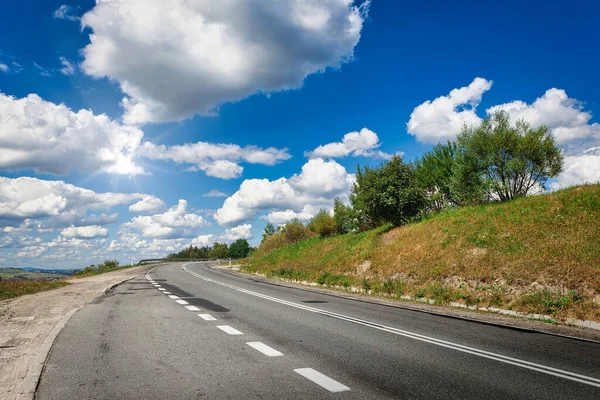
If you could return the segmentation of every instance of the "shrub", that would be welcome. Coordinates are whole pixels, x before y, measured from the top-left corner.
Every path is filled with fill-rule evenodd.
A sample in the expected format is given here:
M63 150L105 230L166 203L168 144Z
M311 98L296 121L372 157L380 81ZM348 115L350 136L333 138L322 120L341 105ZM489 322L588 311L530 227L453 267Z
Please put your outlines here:
M320 210L313 218L308 225L308 228L313 232L322 237L327 237L334 236L337 230L336 228L336 224L333 217L332 217L324 210Z

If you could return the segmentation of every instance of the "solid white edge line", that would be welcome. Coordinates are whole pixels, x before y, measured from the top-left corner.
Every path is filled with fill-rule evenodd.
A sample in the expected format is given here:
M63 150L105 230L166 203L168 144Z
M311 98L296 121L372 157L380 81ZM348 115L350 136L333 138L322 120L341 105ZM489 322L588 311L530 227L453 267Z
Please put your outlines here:
M331 392L339 392L346 391L350 390L350 388L315 370L311 368L298 368L293 371L299 374Z
M186 305L185 308L191 311L199 311L201 310L197 307L192 305Z
M198 314L201 318L207 321L213 321L218 320L209 314Z
M246 344L251 347L269 357L273 357L282 356L284 354L268 346L261 342L247 342Z
M175 302L181 305L185 305L189 304L188 302L184 300L179 299L174 301L177 301Z
M221 325L216 327L227 333L231 335L242 335L243 333L235 329L230 326L226 325Z
M380 330L447 348L516 366L586 384L600 388L600 379L579 374L547 366L486 351L423 335L352 317L280 299L234 286L202 276L185 268L186 264L181 268L187 273L209 282L244 293L289 306L324 315Z

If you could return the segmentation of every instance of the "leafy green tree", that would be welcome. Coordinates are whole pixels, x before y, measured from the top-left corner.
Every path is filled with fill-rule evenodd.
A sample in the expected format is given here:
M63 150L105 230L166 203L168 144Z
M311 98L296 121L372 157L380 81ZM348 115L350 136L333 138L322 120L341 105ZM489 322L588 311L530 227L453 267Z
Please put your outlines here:
M426 198L424 190L418 183L414 166L403 162L401 156L394 156L390 161L386 162L375 168L364 167L362 170L359 166L356 177L356 182L353 187L351 197L353 208L357 211L362 229L387 223L392 223L395 227L404 224L422 215L426 207Z
M354 211L351 206L348 206L342 202L338 197L334 201L333 211L335 212L333 217L337 233L340 234L344 234L354 230L357 228L356 219Z
M551 135L547 126L543 126L534 129L522 119L511 125L509 114L503 111L499 111L492 116L485 119L478 127L465 127L457 139L459 148L463 151L464 157L461 161L468 172L474 172L482 177L485 189L489 198L496 198L501 201L525 196L538 188L543 188L548 178L556 177L563 169L564 160L561 149L557 145L555 138Z
M267 238L271 236L276 233L276 229L274 225L270 222L268 222L264 229L263 233L262 234L262 238L261 243Z
M224 243L215 242L212 248L209 252L208 254L209 258L226 258L228 254L228 244Z
M456 143L448 141L447 144L438 144L430 151L424 154L416 163L416 177L418 182L425 190L427 194L431 208L435 210L440 210L449 205L457 204L458 202L453 195L452 185L454 173L456 172L456 164L458 155L458 147Z
M283 227L281 231L285 240L286 244L296 243L297 242L314 237L316 237L314 233L300 221L296 218L294 218Z
M245 239L238 239L230 245L228 251L228 255L230 258L234 258L238 259L247 257L249 255L251 248L247 240Z
M321 209L311 220L308 225L308 228L315 233L322 237L328 237L333 236L337 233L335 221L332 216L325 210Z

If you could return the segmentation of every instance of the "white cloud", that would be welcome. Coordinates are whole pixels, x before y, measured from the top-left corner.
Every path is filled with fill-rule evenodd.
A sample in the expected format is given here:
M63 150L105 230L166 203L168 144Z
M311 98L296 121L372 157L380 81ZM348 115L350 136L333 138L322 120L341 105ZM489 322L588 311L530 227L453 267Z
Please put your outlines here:
M584 183L600 181L600 132L600 123L592 122L592 113L585 111L582 103L576 99L569 97L564 89L551 88L531 104L518 100L489 107L486 111L488 116L502 110L508 113L513 123L522 119L535 128L546 124L565 154L564 172L550 185L554 189ZM428 101L414 109L408 124L408 131L420 141L430 143L456 138L464 123L474 125L482 120L475 114L474 109L481 99L482 94L491 87L492 82L477 77L468 87L453 90L449 96L442 96L432 102ZM469 103L472 109L459 111L456 107Z
M129 212L140 213L156 213L164 209L165 205L164 201L154 196L145 196L143 199L129 207Z
M286 210L280 211L271 211L268 215L260 217L276 225L283 225L294 219L297 219L303 221L308 221L314 216L313 212L304 211L300 212L296 212L290 209Z
M491 88L493 81L477 77L468 86L453 90L446 96L441 96L432 101L426 101L414 109L407 124L407 132L416 137L419 142L434 144L454 139L464 125L478 125L482 120L475 112L483 94Z
M252 145L243 147L233 144L219 144L204 142L191 143L172 146L156 145L146 141L140 149L140 155L155 160L171 161L179 164L190 165L205 172L207 175L223 179L230 179L239 177L244 169L237 163L244 162L272 166L291 157L286 149L266 148L260 148Z
M550 185L551 189L559 189L579 184L590 183L600 183L600 147L597 147L586 150L581 155L569 156L565 157L565 161L564 172Z
M600 123L590 123L593 114L583 110L583 106L577 99L569 98L565 90L553 88L546 91L544 95L536 99L531 105L519 100L491 107L486 110L489 115L503 109L510 115L512 121L523 119L535 127L542 125L548 126L560 145L564 145L567 151L573 150L578 153L591 146L600 144Z
M336 68L353 58L353 49L359 41L368 4L356 7L351 0L244 0L191 2L186 0L165 1L161 0L102 0L82 17L82 25L91 27L90 44L83 49L85 59L81 66L84 72L94 77L108 77L118 82L126 96L122 103L126 111L124 121L131 124L185 119L195 114L213 115L220 104L240 100L258 92L267 93L301 87L305 78L311 74L321 72L330 67Z
M1 71L5 73L9 72L10 68L4 63L0 63L0 71Z
M28 218L36 218L55 217L61 214L76 215L91 210L105 210L121 204L129 204L145 195L134 193L130 194L118 193L97 193L91 190L85 189L60 181L49 181L26 177L12 178L0 177L0 219L4 218L9 220L22 221Z
M259 212L268 211L282 211L291 210L297 213L302 212L313 215L321 208L330 208L335 197L347 198L355 178L353 174L348 174L343 166L332 160L328 161L321 159L310 159L302 168L302 172L289 178L282 178L272 181L265 179L252 179L243 181L238 191L226 199L223 205L213 216L219 224L231 226L253 219Z
M239 239L252 239L252 231L251 233L252 225L250 224L243 224L245 225L240 225L226 230L218 239L228 242L233 242Z
M178 205L172 207L164 213L147 216L141 216L135 217L130 221L121 226L126 229L134 229L142 232L143 236L152 238L171 239L191 237L196 235L198 229L208 225L207 221L199 215L187 212L187 200L180 199Z
M75 170L86 173L102 171L107 173L132 175L144 173L143 169L135 163L133 159L143 137L143 132L136 127L123 125L111 120L105 114L95 115L89 110L79 110L76 114L63 104L58 105L45 101L35 94L19 99L0 93L0 169L11 170L33 169L38 173L47 173L57 175L65 175Z
M376 133L366 128L362 128L359 132L355 131L345 134L341 142L334 142L319 146L313 152L307 152L306 155L312 158L324 158L329 157L333 158L340 157L345 157L350 155L357 156L361 156L377 158L390 159L392 155L377 150L381 144Z
M108 229L98 226L84 226L78 227L72 226L61 230L61 235L67 238L89 239L96 238L104 238L108 237Z
M45 68L35 62L33 62L34 67L38 70L40 75L46 77L50 77L51 75L51 73Z
M64 75L70 75L74 74L76 70L76 66L71 62L64 57L60 56L62 57L59 57L60 61L61 61L62 67L59 71Z
M226 196L228 195L223 192L216 189L213 189L204 195L204 197L228 197Z
M53 16L56 19L68 19L66 20L76 21L80 19L80 18L73 14L75 10L71 6L67 5L61 5L59 8L54 11Z

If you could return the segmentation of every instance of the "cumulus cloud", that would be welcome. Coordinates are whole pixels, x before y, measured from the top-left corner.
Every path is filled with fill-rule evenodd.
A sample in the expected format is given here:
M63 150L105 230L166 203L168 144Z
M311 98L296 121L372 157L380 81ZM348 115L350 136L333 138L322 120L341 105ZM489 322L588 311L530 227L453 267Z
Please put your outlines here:
M130 194L118 193L99 193L60 181L49 181L26 177L12 178L0 177L0 219L19 221L35 218L55 217L63 213L74 215L91 210L106 210L118 205L129 204L145 196L141 194L135 193Z
M314 151L305 153L307 156L313 158L321 158L332 157L330 158L345 157L350 155L357 156L361 156L377 158L390 159L393 155L377 150L381 144L376 133L366 128L362 128L359 132L355 131L345 134L341 142L334 142L319 146Z
M195 114L213 115L221 103L240 100L258 92L267 93L301 87L305 78L311 74L321 72L330 67L336 68L352 59L354 48L358 43L369 2L359 6L353 4L353 0L240 0L209 2L146 0L102 0L82 17L82 25L91 28L90 43L82 51L85 57L82 68L85 73L98 78L107 77L118 82L126 96L121 103L125 109L124 122L132 124L185 119Z
M74 112L63 104L58 105L45 101L33 93L20 99L0 93L0 169L11 170L33 169L38 173L45 173L57 175L65 175L75 170L86 173L101 171L116 174L134 175L144 173L143 169L134 163L134 157L143 137L143 132L135 127L122 125L109 119L105 114L95 115L90 110L81 110Z
M97 238L103 238L108 237L108 229L98 226L84 226L78 227L72 226L61 230L61 235L66 238L90 239Z
M153 238L170 239L192 237L196 235L198 229L208 225L207 221L199 215L187 212L188 204L186 200L181 199L176 206L172 207L164 213L147 216L139 216L135 217L130 221L121 226L126 229L134 229L140 231L143 236Z
M62 57L59 57L60 61L61 61L62 67L59 71L64 75L70 75L74 74L76 70L76 66L71 62L64 57L60 56Z
M474 79L472 83L465 87L454 89L446 96L441 96L432 101L428 100L414 109L407 124L407 132L416 137L419 142L434 144L454 139L464 125L477 125L482 121L475 111L480 102L483 94L491 88L493 82L479 77Z
M220 240L228 242L233 242L239 239L252 239L252 231L251 233L252 225L250 224L244 224L228 229L220 236Z
M314 216L314 212L304 210L300 212L296 212L291 209L280 211L272 211L267 215L260 218L265 219L271 223L278 225L283 225L294 219L297 219L301 221L308 221Z
M10 69L7 64L3 63L0 62L0 71L4 72L5 73L9 72Z
M562 148L565 155L565 171L550 185L553 189L583 183L600 181L600 123L592 122L592 114L584 109L583 104L576 99L569 97L564 89L551 88L530 104L519 100L490 107L485 111L489 116L501 110L507 112L513 122L523 119L535 128L545 124ZM407 130L420 141L428 143L436 143L440 141L454 139L460 131L463 124L477 125L481 120L475 113L475 108L480 101L482 94L491 87L492 82L477 77L469 86L452 90L449 95L440 97L432 101L428 101L415 108L407 125ZM470 104L470 109L461 110L457 107Z
M73 21L76 21L80 18L76 16L74 8L68 5L61 5L59 8L54 11L53 16L56 19L65 19Z
M154 196L145 196L143 199L129 207L129 211L135 213L156 213L164 209L165 205L164 201Z
M297 213L302 212L313 215L321 208L330 208L335 197L347 197L355 178L353 174L348 174L344 167L332 160L328 161L319 158L309 160L302 168L302 172L289 178L281 178L273 181L266 179L251 179L243 181L238 191L226 199L223 205L212 217L221 225L233 226L252 219L260 212L268 211L273 212L291 210Z
M223 179L230 179L239 177L244 170L238 163L242 162L272 166L291 157L286 148L278 149L271 147L265 149L251 145L243 147L233 144L219 144L204 142L191 143L172 146L156 145L145 141L139 153L148 159L170 161L180 164L191 166L203 171L208 175Z
M204 197L228 197L226 196L228 195L223 192L216 189L213 189L204 195Z

